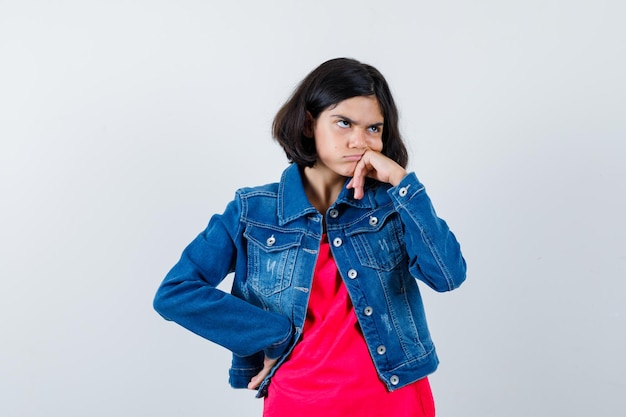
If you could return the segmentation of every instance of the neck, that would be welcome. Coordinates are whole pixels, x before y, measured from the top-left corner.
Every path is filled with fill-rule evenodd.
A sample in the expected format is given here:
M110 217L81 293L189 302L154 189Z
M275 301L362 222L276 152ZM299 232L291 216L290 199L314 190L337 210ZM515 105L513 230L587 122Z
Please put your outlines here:
M321 214L325 214L329 207L335 202L344 186L346 178L331 172L326 172L315 167L305 167L303 176L305 192L310 202Z

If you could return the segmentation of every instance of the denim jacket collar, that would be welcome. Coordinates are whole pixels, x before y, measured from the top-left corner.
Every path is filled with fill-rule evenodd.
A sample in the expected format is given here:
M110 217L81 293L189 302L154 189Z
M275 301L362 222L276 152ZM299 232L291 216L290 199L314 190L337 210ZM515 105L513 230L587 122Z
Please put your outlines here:
M278 214L279 224L283 225L298 218L312 213L317 215L317 210L311 205L304 190L301 171L297 164L292 163L282 174L278 190ZM373 193L366 192L362 200L353 199L353 190L348 189L344 186L334 206L343 203L354 207L368 209L376 206L375 197ZM350 179L346 179L346 185Z

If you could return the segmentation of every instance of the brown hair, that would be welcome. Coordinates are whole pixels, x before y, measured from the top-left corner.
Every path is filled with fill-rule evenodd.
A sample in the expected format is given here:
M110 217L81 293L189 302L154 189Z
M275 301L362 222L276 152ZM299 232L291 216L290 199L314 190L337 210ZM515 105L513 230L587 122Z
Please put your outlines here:
M400 134L398 123L398 112L387 82L379 71L371 66L349 58L337 58L325 62L310 73L298 86L292 95L275 116L272 128L273 137L283 148L289 160L300 166L312 167L318 159L314 141L306 136L307 111L315 119L325 110L349 98L360 96L376 96L384 118L382 138L383 144L382 153L392 159L404 168L408 162L408 153Z

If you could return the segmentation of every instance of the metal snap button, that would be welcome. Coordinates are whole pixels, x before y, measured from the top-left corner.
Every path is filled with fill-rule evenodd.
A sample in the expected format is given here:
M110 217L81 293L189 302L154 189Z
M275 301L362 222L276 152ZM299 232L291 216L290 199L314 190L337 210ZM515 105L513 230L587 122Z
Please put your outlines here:
M371 306L367 306L364 310L364 314L367 316L371 316L373 313L373 308Z
M379 345L377 349L377 353L380 355L382 355L386 353L386 347L383 345Z
M407 187L402 187L401 189L400 187L399 194L402 198L403 197L407 195L408 191Z
M347 274L349 279L354 279L356 278L358 274L356 270L354 269L350 269Z
M369 220L369 224L372 226L376 226L378 222L378 221L377 217L371 216Z
M392 385L398 385L399 381L399 377L396 375L392 375L389 380Z
M338 247L342 245L342 243L343 243L341 238L338 237L333 240L333 245L336 247Z
M266 241L267 246L272 246L276 243L276 239L275 239L274 235L271 235Z
M331 209L329 212L330 217L333 218L337 218L339 214L339 211L336 209Z

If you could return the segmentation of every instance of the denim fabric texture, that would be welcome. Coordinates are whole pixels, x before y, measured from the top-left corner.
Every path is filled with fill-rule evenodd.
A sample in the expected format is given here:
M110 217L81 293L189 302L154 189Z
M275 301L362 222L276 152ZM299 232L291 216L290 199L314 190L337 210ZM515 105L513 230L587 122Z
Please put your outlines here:
M229 381L234 388L245 388L252 377L262 369L264 355L280 360L259 389L258 396L264 396L273 373L288 356L301 335L318 252L323 232L323 217L309 202L303 189L300 169L293 163L283 172L280 182L258 187L240 189L221 215L213 216L208 225L185 249L179 261L168 273L157 292L153 306L165 319L174 321L193 332L232 351L233 358ZM374 364L381 379L390 390L401 388L435 371L439 362L427 325L417 280L440 292L454 290L466 279L466 265L457 241L444 220L438 218L424 187L411 172L396 187L371 181L362 200L352 199L352 191L344 188L337 200L324 215L328 238L336 264L346 286ZM230 273L235 273L231 294L216 289L217 285Z

